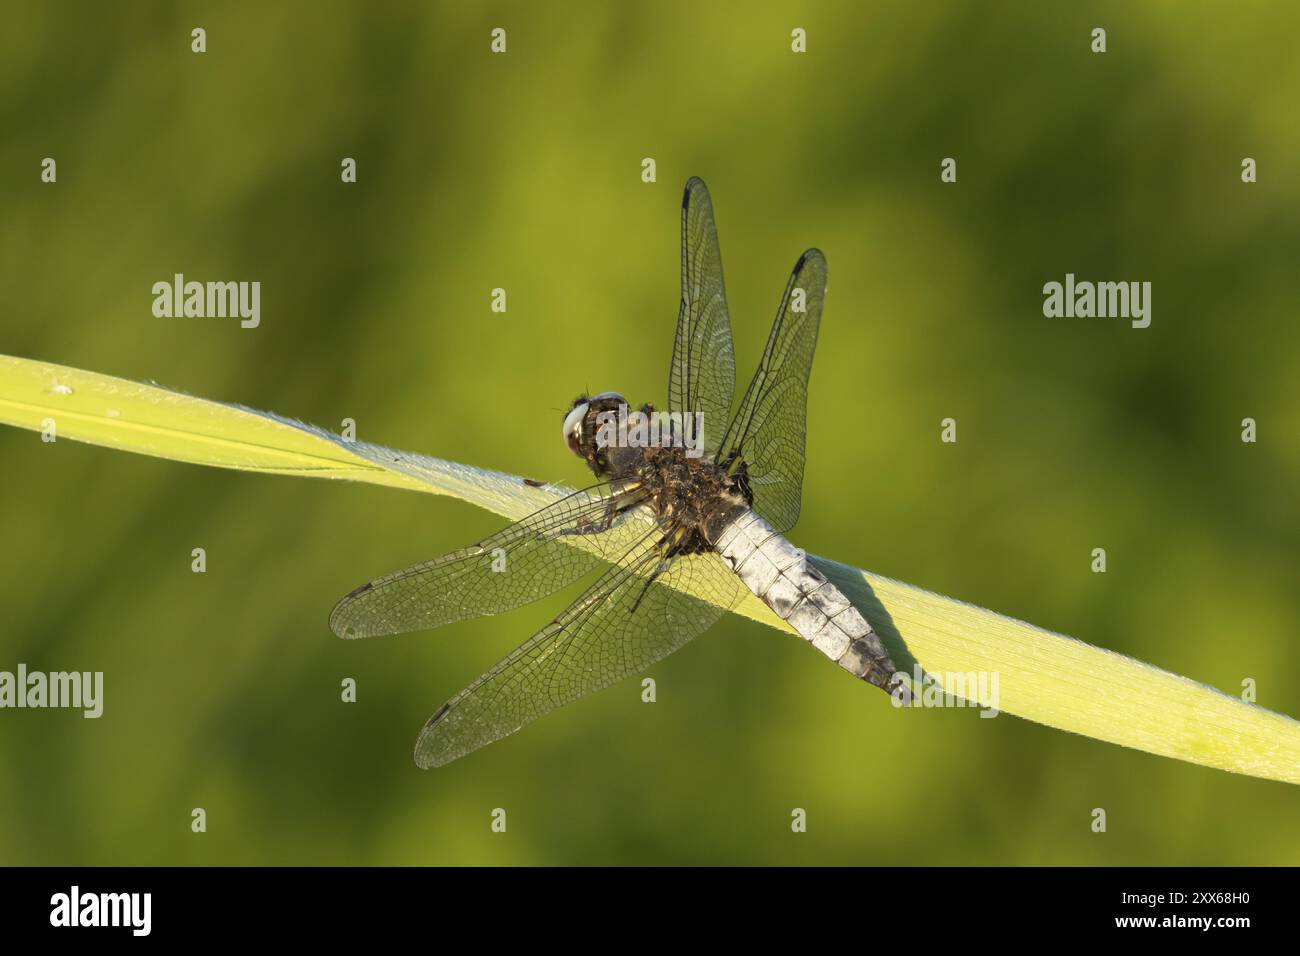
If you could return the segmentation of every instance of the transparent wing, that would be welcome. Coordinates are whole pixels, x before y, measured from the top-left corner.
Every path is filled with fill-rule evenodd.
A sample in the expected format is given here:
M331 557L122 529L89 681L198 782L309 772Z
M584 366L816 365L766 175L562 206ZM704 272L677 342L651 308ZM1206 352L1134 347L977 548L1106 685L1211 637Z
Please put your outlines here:
M686 185L682 206L682 262L681 297L669 383L669 411L702 414L705 454L713 455L719 448L723 430L731 412L735 380L735 365L731 331L726 301L721 258L711 199L703 181L693 177Z
M800 512L805 442L807 389L828 279L826 260L818 249L809 249L799 258L788 282L760 363L721 445L719 459L734 468L743 463L753 498L753 508L779 532L788 531L797 521Z
M420 768L438 767L506 736L548 712L647 668L699 635L739 599L743 585L715 553L706 553L675 558L657 577L652 577L661 562L657 530L630 549L619 564L605 573L562 614L438 710L425 725L416 743L415 759ZM714 603L689 595L683 588L711 597Z
M571 494L471 546L365 583L340 600L330 615L330 627L339 637L358 638L420 630L516 608L563 588L603 564L612 562L654 525L649 513L636 507L640 500L635 491L624 492L603 484ZM575 545L574 536L581 536L586 540Z

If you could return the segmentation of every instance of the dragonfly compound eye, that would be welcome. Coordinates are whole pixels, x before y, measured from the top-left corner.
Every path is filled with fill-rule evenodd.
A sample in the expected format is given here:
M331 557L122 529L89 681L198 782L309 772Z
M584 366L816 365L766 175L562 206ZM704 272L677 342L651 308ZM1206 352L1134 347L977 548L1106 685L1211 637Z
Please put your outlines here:
M575 455L582 457L581 445L583 429L583 423L589 407L589 403L584 401L577 404L568 412L564 420L563 429L563 436L568 447Z

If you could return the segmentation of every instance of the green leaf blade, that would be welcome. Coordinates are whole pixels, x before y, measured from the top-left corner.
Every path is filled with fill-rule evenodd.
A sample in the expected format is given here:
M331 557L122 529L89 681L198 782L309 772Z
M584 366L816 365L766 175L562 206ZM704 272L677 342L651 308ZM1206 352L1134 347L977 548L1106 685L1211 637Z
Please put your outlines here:
M903 669L917 662L927 673L945 675L985 672L998 675L998 709L1040 724L1191 763L1289 783L1300 783L1300 722L1145 663L924 589L809 555L871 622ZM534 487L518 477L361 442L350 442L314 426L238 406L200 399L159 387L31 360L0 356L0 423L40 431L53 421L57 436L156 457L246 471L359 481L455 497L515 521L569 492L560 486ZM735 611L777 629L791 630L751 594Z

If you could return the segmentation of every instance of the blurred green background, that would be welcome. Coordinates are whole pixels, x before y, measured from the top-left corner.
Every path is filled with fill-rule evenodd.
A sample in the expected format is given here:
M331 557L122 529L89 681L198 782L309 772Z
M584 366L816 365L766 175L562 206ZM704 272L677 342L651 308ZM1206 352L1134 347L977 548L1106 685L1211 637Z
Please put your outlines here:
M1300 12L1277 4L671 3L219 3L35 4L9 10L0 45L1 352L141 379L338 428L350 416L365 440L575 485L585 474L559 441L560 408L582 389L618 388L636 402L664 398L677 298L680 187L699 173L715 195L741 379L753 370L790 265L809 244L826 250L832 277L813 380L803 518L791 537L809 550L1016 616L1234 692L1251 676L1265 707L1300 716L1297 298ZM439 632L345 644L325 626L331 604L360 581L480 538L501 522L455 501L371 487L206 470L0 429L0 668L105 670L105 716L94 722L68 711L0 711L0 861L7 863L469 863L1300 864L1300 792L965 709L893 715L888 702L788 636L733 617L655 669L659 702L647 706L630 680L440 771L416 771L410 753L419 725L439 704L530 634L572 596ZM215 319L154 319L150 286L180 271L195 279L262 281L261 328ZM1152 281L1153 324L1042 317L1042 286L1069 271L1083 279ZM939 421L958 419L959 444L940 444ZM190 573L190 548L207 548L208 574ZM1109 573L1089 572L1091 548L1107 548ZM58 184L39 183L43 157L57 158ZM808 810L808 833L790 833L791 807ZM508 53L490 54L489 31L507 29ZM345 676L359 680L359 703L339 702ZM1258 444L1239 441L1244 416L1258 419ZM207 810L208 833L190 833L190 808ZM1108 29L1108 53L1090 52L1092 27ZM958 159L958 183L940 183L939 162ZM345 156L358 160L358 184L339 182ZM492 288L508 290L508 313L489 311ZM208 53L189 52L194 26L207 29ZM1258 160L1259 183L1239 181L1245 156ZM508 810L508 833L489 832L493 808ZM792 28L807 29L808 53L790 52ZM1090 832L1092 808L1107 809L1108 833ZM658 182L641 182L642 158L657 160Z

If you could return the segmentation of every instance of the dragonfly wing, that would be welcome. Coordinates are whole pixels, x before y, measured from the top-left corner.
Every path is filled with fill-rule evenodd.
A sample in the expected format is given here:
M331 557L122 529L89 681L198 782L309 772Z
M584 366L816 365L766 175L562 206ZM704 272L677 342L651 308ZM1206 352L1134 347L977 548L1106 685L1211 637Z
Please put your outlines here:
M823 307L827 281L826 259L818 249L810 249L798 259L789 280L758 368L725 435L719 461L743 460L753 496L753 509L779 532L787 532L797 521L800 512L805 443L807 390Z
M510 734L548 712L641 671L670 654L710 627L741 596L743 585L714 552L675 558L659 576L651 579L660 562L657 530L631 548L620 563L606 572L562 614L438 710L425 725L416 743L415 759L420 768L438 767Z
M568 495L474 545L381 577L358 587L339 602L330 614L330 627L339 637L360 638L428 629L456 621L502 612L532 602L564 587L623 554L629 543L646 535L653 523L635 491L623 492L606 483Z
M706 454L716 453L732 406L735 380L735 365L731 330L726 300L720 251L710 195L703 181L693 177L686 185L682 206L682 242L681 295L669 384L669 411L702 414Z

